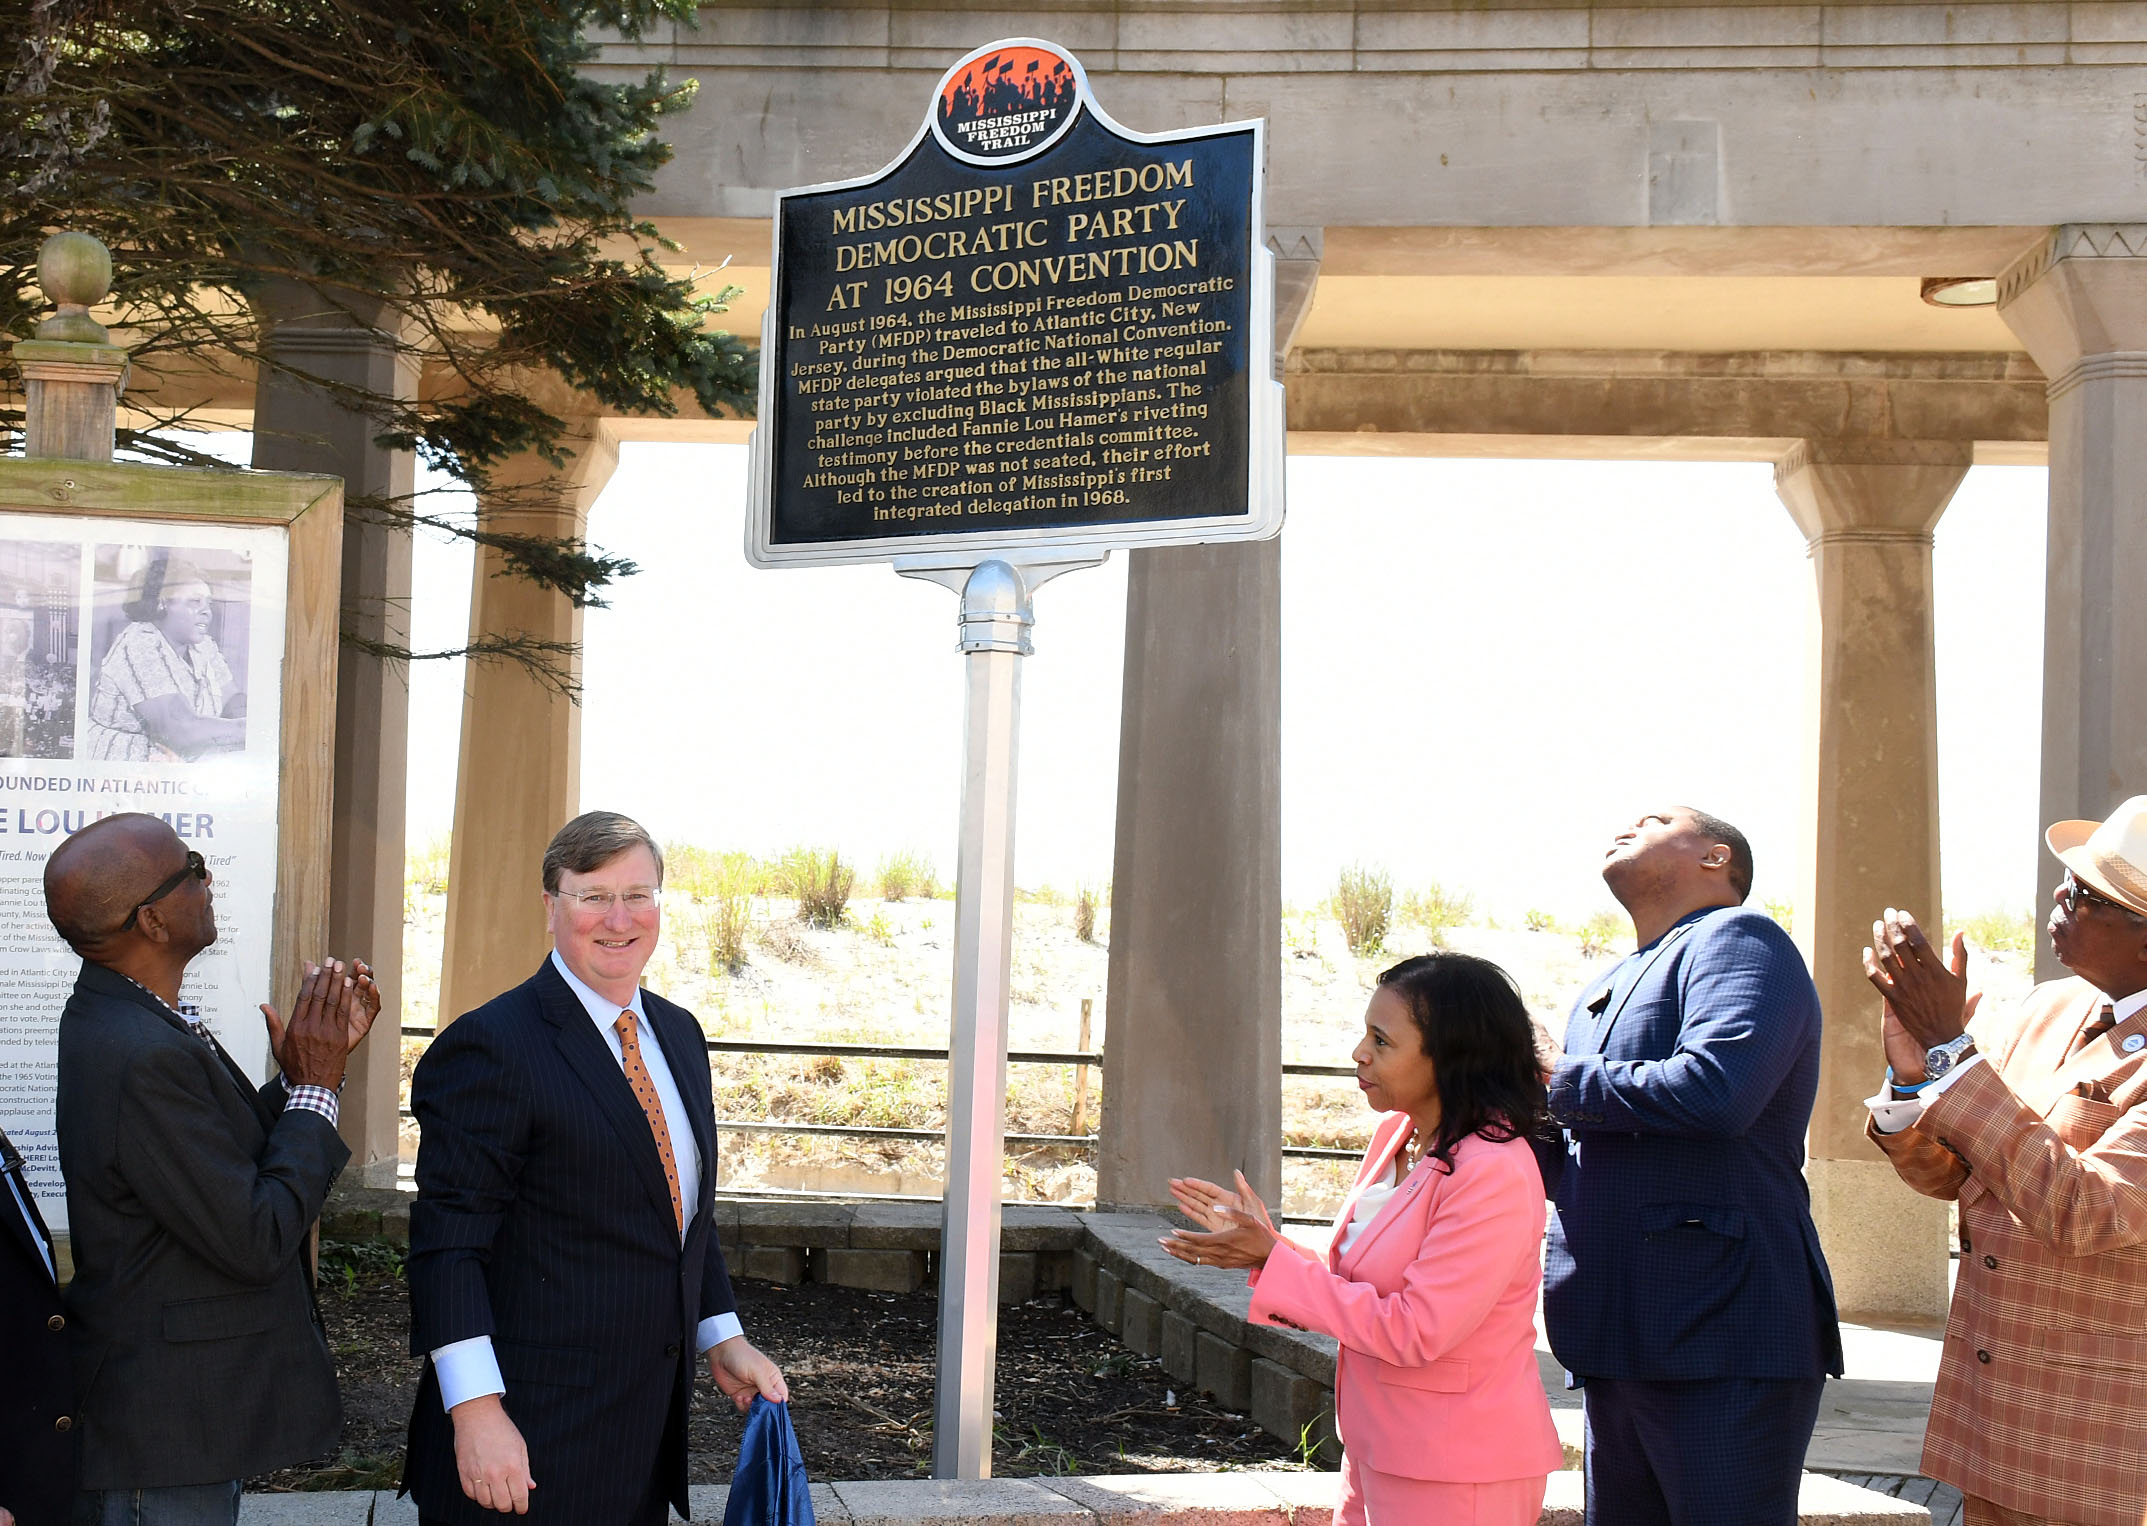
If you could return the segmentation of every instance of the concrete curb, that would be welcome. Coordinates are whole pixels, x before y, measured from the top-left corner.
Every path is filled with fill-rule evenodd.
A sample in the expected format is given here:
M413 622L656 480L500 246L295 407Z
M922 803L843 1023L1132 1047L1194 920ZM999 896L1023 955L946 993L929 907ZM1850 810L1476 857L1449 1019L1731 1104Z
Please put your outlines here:
M1340 1486L1339 1474L1232 1472L1014 1478L964 1482L934 1480L842 1481L812 1485L815 1516L822 1526L935 1526L939 1523L987 1521L997 1526L1328 1526ZM239 1526L418 1526L415 1506L386 1492L248 1495L243 1502ZM1822 1475L1805 1474L1799 1491L1800 1526L1930 1526L1928 1508ZM1582 1526L1583 1485L1579 1472L1551 1474L1539 1526ZM724 1486L695 1486L689 1498L695 1522L721 1521L728 1492Z

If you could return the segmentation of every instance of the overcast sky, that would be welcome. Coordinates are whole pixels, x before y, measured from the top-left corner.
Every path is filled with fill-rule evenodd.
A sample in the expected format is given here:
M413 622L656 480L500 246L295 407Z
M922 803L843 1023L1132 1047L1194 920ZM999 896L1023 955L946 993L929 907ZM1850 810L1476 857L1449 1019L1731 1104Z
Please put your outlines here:
M1291 458L1283 569L1283 838L1286 899L1309 906L1350 861L1386 866L1402 886L1437 880L1469 889L1494 914L1538 906L1570 918L1610 904L1594 870L1609 832L1643 808L1682 799L1729 817L1754 839L1761 899L1788 899L1797 844L1809 561L1764 465ZM802 842L833 844L867 865L895 848L921 848L950 873L957 822L962 677L951 592L873 567L758 572L742 557L744 447L629 445L592 516L591 539L644 568L587 620L582 804L627 810L665 838L767 853ZM2038 468L1975 468L1937 530L1943 864L1947 904L1955 914L2032 904L2036 828L2045 472ZM1023 692L1017 878L1026 887L1106 881L1110 873L1125 593L1124 557L1043 588ZM412 840L450 827L462 674L432 663L413 679ZM418 643L457 645L467 633L469 556L428 537L417 549Z

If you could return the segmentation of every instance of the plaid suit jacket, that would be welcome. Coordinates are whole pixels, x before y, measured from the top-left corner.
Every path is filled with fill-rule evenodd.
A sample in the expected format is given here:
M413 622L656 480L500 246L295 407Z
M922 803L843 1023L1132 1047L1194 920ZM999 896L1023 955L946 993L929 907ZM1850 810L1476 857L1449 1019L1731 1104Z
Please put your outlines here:
M1907 1184L1927 1196L1959 1200L1962 1254L1922 1461L1924 1473L2016 1511L2087 1526L2140 1526L2147 1513L2147 1043L2125 1043L2147 1035L2147 1010L2133 1015L2073 1057L2066 1052L2106 998L2079 978L2040 984L2015 1014L1972 1024L1984 1060L1934 1100L1915 1126L1890 1136L1867 1130Z

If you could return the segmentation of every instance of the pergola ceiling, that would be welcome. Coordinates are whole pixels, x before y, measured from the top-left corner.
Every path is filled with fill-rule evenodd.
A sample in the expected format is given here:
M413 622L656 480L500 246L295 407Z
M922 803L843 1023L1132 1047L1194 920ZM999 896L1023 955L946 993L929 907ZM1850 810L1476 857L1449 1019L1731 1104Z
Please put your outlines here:
M1926 276L1994 275L2042 232L2032 228L1920 229L1485 229L1329 228L1313 302L1295 341L1304 348L1482 350L1810 351L1960 353L2016 352L2021 347L1992 308L1939 308L1921 301L1920 282ZM745 289L726 322L740 333L756 334L768 299L770 224L756 219L665 219L659 226L683 248L666 262L698 270L707 289L733 284Z
M1814 365L1834 356L1861 374L1890 368L1884 356L1987 357L2007 374L2010 391L1981 405L2002 415L2004 427L1977 427L1980 459L2041 459L2040 422L2021 412L2040 388L2017 340L1992 308L1938 308L1920 300L1924 276L1994 275L2044 231L2036 228L1407 228L1278 230L1289 244L1310 230L1320 241L1318 279L1294 346L1326 376L1293 378L1293 426L1293 450L1426 454L1769 456L1809 407L1729 406L1735 385L1707 357L1742 357L1742 370L1782 381L1768 396L1809 395ZM757 341L769 298L771 222L755 218L664 218L658 226L677 246L663 261L707 292L741 287L721 325ZM1679 431L1629 413L1630 432L1616 438L1577 418L1562 435L1519 416L1465 430L1459 416L1504 391L1558 411L1547 377L1598 376L1598 396L1667 396L1648 374L1672 378L1690 371L1693 418ZM198 395L205 420L245 428L251 400L248 377L138 377L139 389ZM750 425L683 416L668 420L619 419L606 430L622 439L739 439ZM1455 357L1481 352L1506 379L1469 381L1470 392L1455 392ZM1349 387L1378 404L1359 422L1326 422ZM1340 352L1360 381L1346 384L1333 375ZM1756 429L1779 413L1785 421L1745 440L1736 426ZM1425 401L1450 394L1469 403L1458 409ZM1411 423L1411 411L1446 423Z

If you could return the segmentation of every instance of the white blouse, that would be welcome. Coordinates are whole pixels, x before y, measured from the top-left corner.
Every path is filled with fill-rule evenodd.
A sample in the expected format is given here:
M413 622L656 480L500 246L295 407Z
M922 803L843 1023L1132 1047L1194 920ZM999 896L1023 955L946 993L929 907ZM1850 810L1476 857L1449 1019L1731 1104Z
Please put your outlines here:
M1385 1180L1366 1187L1356 1204L1351 1220L1344 1228L1336 1246L1337 1259L1344 1256L1402 1185L1405 1178L1401 1170L1402 1151L1398 1151L1388 1167Z

